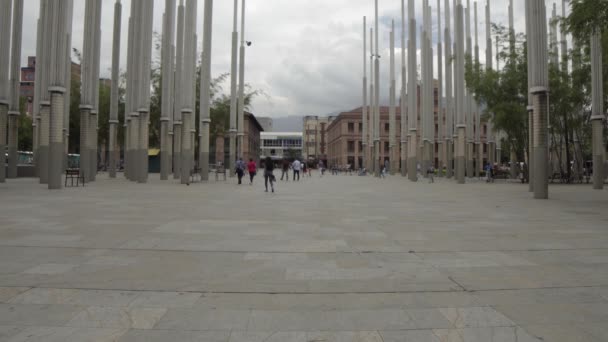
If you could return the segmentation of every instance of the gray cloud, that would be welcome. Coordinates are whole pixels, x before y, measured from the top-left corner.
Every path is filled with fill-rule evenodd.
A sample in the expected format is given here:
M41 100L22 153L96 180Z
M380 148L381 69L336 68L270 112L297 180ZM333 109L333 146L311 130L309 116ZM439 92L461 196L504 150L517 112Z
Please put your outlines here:
M320 115L341 110L347 110L359 106L361 101L362 57L362 16L367 15L368 25L373 23L373 0L247 0L246 39L253 41L253 45L247 49L246 80L253 88L265 91L270 98L260 97L253 102L254 113L263 116L306 115ZM233 0L216 0L214 4L214 22L212 71L215 76L230 71L230 64ZM400 70L400 27L401 3L397 0L380 0L379 9L381 18L380 23L382 101L386 103L388 99L389 70L388 66L390 21L394 18L396 23L397 70ZM114 1L104 0L102 22L102 43L101 74L108 78L110 68L113 13ZM36 22L38 15L38 0L25 0L23 59L35 53ZM84 0L74 0L73 46L81 50L83 28ZM126 61L127 29L130 1L123 0L123 32L121 58L123 69ZM492 0L493 21L507 24L507 1ZM480 52L485 50L485 23L484 13L485 0L478 3L479 18ZM515 1L515 23L517 31L524 31L524 1ZM164 0L154 0L155 6L154 30L160 32ZM197 30L199 39L199 51L202 34L203 1L199 1ZM433 9L433 36L436 41L436 10ZM422 1L416 1L417 17L421 18ZM431 6L436 7L436 0L430 0ZM552 2L547 2L549 16ZM226 83L224 90L230 89Z

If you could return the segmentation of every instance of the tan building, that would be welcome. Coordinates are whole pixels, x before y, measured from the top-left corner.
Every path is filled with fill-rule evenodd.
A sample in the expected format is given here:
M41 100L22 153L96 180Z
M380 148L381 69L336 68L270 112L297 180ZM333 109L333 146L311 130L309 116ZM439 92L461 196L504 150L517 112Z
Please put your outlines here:
M341 113L330 123L327 129L328 143L327 162L329 166L337 165L342 166L350 164L356 168L363 167L362 122L362 106L350 111ZM380 109L380 160L385 161L390 161L389 130L389 106L382 106ZM400 148L401 136L401 112L399 106L396 107L396 138L397 152ZM487 146L486 142L487 126L484 121L482 123L481 140L483 144L484 160L484 164L487 159ZM437 140L439 127L438 114L438 95L437 88L435 88L435 137ZM435 148L434 159L435 167L439 167L439 160L443 160L442 156L445 152L440 150L439 145L435 143ZM418 122L417 141L421 142L421 133L420 112L418 114ZM442 114L441 118L445 125L445 116ZM420 102L417 106L420 110ZM372 146L368 146L369 152ZM400 154L396 153L397 159ZM419 95L418 102L421 101Z
M303 122L303 158L306 160L322 160L327 161L328 135L327 129L335 117L331 116L326 117L312 116L305 116Z

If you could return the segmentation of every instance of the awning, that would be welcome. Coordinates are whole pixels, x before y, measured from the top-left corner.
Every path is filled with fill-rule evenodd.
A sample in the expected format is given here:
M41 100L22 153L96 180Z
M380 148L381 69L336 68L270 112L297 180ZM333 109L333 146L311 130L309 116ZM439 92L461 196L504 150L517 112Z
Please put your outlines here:
M148 152L148 156L158 156L160 153L160 149L152 148L154 149L149 149Z

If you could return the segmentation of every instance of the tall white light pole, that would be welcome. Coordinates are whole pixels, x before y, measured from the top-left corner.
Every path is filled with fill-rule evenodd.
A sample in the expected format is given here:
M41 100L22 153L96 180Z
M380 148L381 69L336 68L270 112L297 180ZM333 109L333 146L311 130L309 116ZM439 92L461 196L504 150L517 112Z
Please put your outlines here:
M181 169L182 159L181 155L182 141L182 125L183 125L181 109L182 109L182 76L184 72L184 43L185 9L183 0L180 0L177 12L176 47L175 76L174 90L173 123L173 171L174 179L181 179Z
M237 68L238 34L237 30L238 14L238 0L234 0L233 30L232 35L231 76L231 96L230 109L229 148L229 155L228 168L230 176L232 177L236 159L237 113Z
M161 129L161 165L160 176L161 180L167 180L171 169L171 163L170 158L171 152L170 143L171 137L170 133L171 119L171 115L173 104L172 93L174 69L172 52L174 44L176 5L175 0L165 0L165 12L163 17L162 58L162 96Z
M405 6L405 0L401 0L401 16L402 20L401 31L401 78L400 113L400 122L401 126L400 137L400 160L401 165L400 166L401 174L404 178L407 174L407 137L408 131L407 108L407 84L406 53L406 40L405 36L406 20L407 20Z
M493 69L492 45L491 30L490 0L487 0L485 10L485 19L486 41L486 61L485 59L486 69L488 71ZM493 166L496 162L496 157L495 153L496 149L495 139L494 124L494 114L490 112L490 117L487 124L488 153L488 162Z
M12 24L11 61L10 91L11 91L9 111L8 112L8 154L9 158L7 178L17 178L18 140L18 120L20 113L19 103L20 93L20 76L21 72L20 67L21 58L22 38L23 14L23 0L14 0ZM0 145L3 141L1 137Z
M200 119L201 123L200 130L200 139L199 146L200 152L199 159L201 170L201 176L202 180L208 180L209 174L209 155L210 133L210 98L211 64L212 34L213 4L213 0L205 0L204 6L203 41L203 48L201 70L200 103Z
M446 156L444 140L444 131L445 133L444 124L445 124L444 117L445 114L443 96L443 60L441 14L441 0L437 0L437 23L438 27L437 34L437 49L438 57L437 62L438 84L438 93L437 117L438 127L436 141L438 145L438 161L439 175L443 177L443 168L445 165Z
M196 39L195 35L196 25L196 16L197 0L187 0L186 4L184 33L183 70L181 77L182 85L182 107L181 111L182 115L181 160L182 160L181 169L181 184L189 184L190 178L190 172L193 166L194 159L193 148L194 143L193 124L192 116L194 116L194 86L195 78L194 76L196 63L195 59Z
M363 163L362 167L368 169L367 160L368 155L367 150L368 146L367 142L368 138L368 122L367 99L367 38L367 29L366 18L364 15L363 20L363 84L362 99L363 103L362 108L362 141L363 155L362 157Z
M445 48L445 58L444 62L445 68L446 109L445 132L445 137L446 145L445 149L446 153L446 176L451 179L453 175L453 161L454 157L453 148L453 140L454 132L453 127L454 123L453 88L453 73L452 50L451 27L451 17L449 0L445 0L445 40L444 44Z
M417 81L417 71L416 28L415 5L415 0L408 0L409 27L408 58L408 68L410 71L408 75L408 124L409 128L408 143L408 161L407 163L409 179L412 181L417 181L418 150L417 127L418 106L417 101L418 98L417 93L418 88Z
M239 158L247 158L243 155L244 123L244 108L245 104L244 100L245 78L245 12L245 0L242 0L241 17L241 41L239 54L240 58L239 63L239 87L238 110L238 118L237 123L238 127L238 131L237 135L238 139L237 145L238 149L238 153L237 154Z
M380 82L379 73L380 66L379 61L380 57L379 52L379 33L378 10L378 0L375 0L375 37L374 41L375 45L375 61L374 65L375 89L375 93L374 98L375 98L374 121L375 121L374 128L374 152L376 160L372 161L376 164L376 176L380 178L382 167L380 166L383 162L380 159L380 114Z
M475 124L476 128L475 133L475 142L477 150L477 161L475 171L475 175L479 178L480 173L483 169L483 145L481 141L481 109L478 102L474 99L475 109ZM475 70L478 75L479 71L480 71L479 66L479 50L478 37L479 39L478 30L478 14L477 1L474 4L474 19L475 25L474 29L475 35L474 51L475 55Z
M10 84L9 80L10 76L10 44L12 0L4 0L0 2L0 46L2 47L0 51L0 183L4 183L6 179L5 166L5 143L7 139L7 123L10 100Z
M389 78L390 82L389 93L389 140L389 146L390 174L394 176L397 166L397 156L396 152L397 147L396 142L396 91L395 68L395 40L394 19L392 23L390 35L390 74Z
M116 153L115 149L117 145L117 128L119 123L118 116L118 97L120 52L121 30L122 6L119 0L115 2L114 13L113 41L112 56L111 96L110 105L109 130L109 174L110 178L116 178ZM161 139L164 138L161 134ZM163 48L163 54L165 51Z
M602 74L603 70L602 61L602 49L601 32L600 28L596 28L591 36L591 45L592 89L592 114L591 119L592 123L593 165L593 188L597 190L602 190L605 177L604 173L605 153L605 148L603 142L603 133L605 116L603 108L603 81Z
M533 172L534 182L534 199L548 199L548 152L547 140L548 130L548 95L549 87L548 76L547 53L546 10L544 0L529 0L527 3L529 7L529 14L527 18L529 22L529 27L528 38L531 42L531 52L530 50L531 62L529 68L532 78L532 86L530 89L533 99L533 122L534 128L533 132L534 136L533 146L534 154Z
M375 173L377 166L375 162L374 136L375 128L375 88L374 84L375 80L374 75L374 32L373 28L370 28L370 76L369 83L370 81L369 91L370 103L368 109L368 165L371 173Z
M466 79L465 84L466 118L467 129L466 133L467 137L466 164L466 171L467 177L474 177L474 126L473 103L473 95L466 87ZM470 0L467 0L467 7L465 10L465 21L466 43L466 63L471 66L473 62L473 53L471 27L471 11Z
M457 136L457 141L455 149L456 179L459 184L465 184L465 167L466 132L467 126L465 122L465 101L464 90L465 86L464 73L465 58L464 49L464 34L463 7L460 0L458 0L455 10L455 29L456 49L454 57L455 83L456 112L457 118L456 122Z

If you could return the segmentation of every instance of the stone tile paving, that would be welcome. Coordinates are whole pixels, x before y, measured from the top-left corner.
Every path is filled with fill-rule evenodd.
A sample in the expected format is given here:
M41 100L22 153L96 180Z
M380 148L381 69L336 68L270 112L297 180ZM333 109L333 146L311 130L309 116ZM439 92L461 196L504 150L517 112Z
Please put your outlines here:
M172 181L163 183L154 176L146 186L100 176L97 183L51 192L27 178L0 185L0 341L131 341L292 342L454 342L608 341L608 191L593 191L587 186L551 186L551 201L533 201L525 186L517 184L486 184L477 180L463 186L439 178L435 184L412 183L396 176L381 181L370 177L317 175L297 183L279 183L276 194L263 193L260 178L254 186L237 186L233 180L184 187Z

